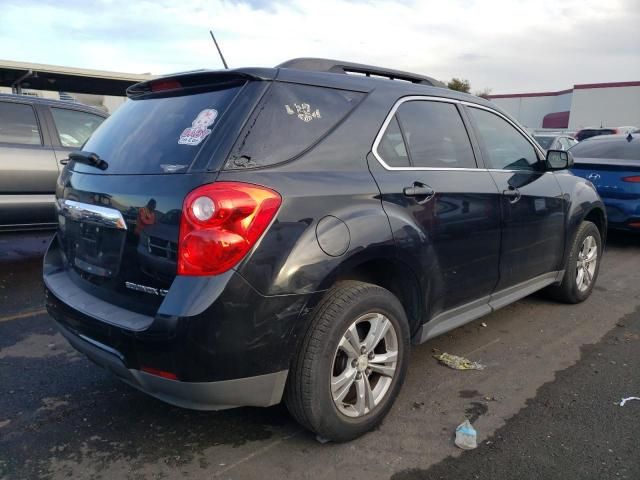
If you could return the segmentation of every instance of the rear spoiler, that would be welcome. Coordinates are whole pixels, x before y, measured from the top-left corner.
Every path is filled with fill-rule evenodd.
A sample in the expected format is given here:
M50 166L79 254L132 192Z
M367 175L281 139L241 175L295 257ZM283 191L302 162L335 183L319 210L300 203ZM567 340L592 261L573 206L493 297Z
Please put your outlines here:
M273 80L278 70L267 68L248 68L246 69L222 70L200 70L178 73L156 78L135 84L127 88L126 95L130 98L137 98L155 93L173 93L186 89L195 89L202 90L223 88L227 86L231 86L251 80Z

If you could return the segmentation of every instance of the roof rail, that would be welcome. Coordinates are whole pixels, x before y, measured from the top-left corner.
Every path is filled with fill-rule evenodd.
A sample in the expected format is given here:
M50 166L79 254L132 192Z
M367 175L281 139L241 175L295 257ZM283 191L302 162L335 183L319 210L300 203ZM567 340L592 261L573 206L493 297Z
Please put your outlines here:
M431 77L416 74L412 73L368 65L321 58L296 58L284 62L278 65L277 68L286 68L347 74L360 74L369 77L380 77L392 80L402 80L418 84L441 87L446 87L443 83Z

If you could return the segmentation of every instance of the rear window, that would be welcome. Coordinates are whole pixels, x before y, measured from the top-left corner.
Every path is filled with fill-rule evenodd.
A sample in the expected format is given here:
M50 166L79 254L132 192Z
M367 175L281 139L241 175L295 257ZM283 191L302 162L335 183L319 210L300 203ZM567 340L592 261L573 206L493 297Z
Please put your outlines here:
M294 158L314 145L347 115L358 103L363 98L364 94L356 92L312 86L275 82L271 87L249 119L233 149L225 168L232 169L258 167L275 164Z
M640 160L640 137L634 136L630 142L624 138L618 137L610 139L587 140L577 144L569 150L575 158L595 158L633 160Z
M105 118L100 116L85 112L67 109L57 108L51 108L51 111L61 144L64 147L79 149L96 129L104 122Z
M541 147L545 149L549 149L552 144L555 137L549 136L534 136L535 139Z
M576 134L576 139L580 141L596 136L615 134L617 132L612 129L595 129L597 130L589 129L583 129Z
M105 174L143 174L182 173L187 171L212 131L218 124L221 116L241 87L229 88L196 94L138 100L130 99L123 105L97 129L84 146L83 150L96 153L109 164ZM73 168L77 171L92 173L102 173L98 169L82 164L76 163Z

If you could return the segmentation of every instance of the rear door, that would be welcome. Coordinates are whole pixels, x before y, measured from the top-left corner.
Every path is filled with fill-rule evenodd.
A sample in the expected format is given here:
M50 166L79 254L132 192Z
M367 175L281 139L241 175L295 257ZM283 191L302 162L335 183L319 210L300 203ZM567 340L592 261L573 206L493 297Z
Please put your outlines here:
M428 288L426 301L432 317L439 313L490 295L498 280L500 229L500 217L498 193L491 175L484 169L478 167L471 141L456 102L435 98L405 97L394 108L374 146L373 154L378 158L370 163L372 172L382 193L383 205L389 216L396 242L405 251L411 251L414 259L419 259L418 269ZM415 224L420 230L413 230Z
M553 173L544 171L541 153L519 128L498 113L482 107L467 106L466 110L475 127L484 160L501 193L502 231L500 266L500 279L496 290L502 290L533 279L560 269L565 245L565 204L560 186Z
M2 212L0 219L0 228L28 228L52 226L55 222L54 195L56 180L59 172L51 143L47 137L32 105L26 102L0 100L0 208Z

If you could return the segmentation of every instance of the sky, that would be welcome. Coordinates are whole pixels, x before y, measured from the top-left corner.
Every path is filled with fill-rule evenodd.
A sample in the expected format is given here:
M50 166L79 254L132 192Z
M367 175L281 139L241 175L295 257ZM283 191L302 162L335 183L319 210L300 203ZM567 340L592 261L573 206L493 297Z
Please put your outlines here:
M207 31L213 29L230 67L273 66L294 57L323 57L365 63L424 74L446 81L454 77L469 79L473 91L490 89L493 94L564 90L575 84L640 80L640 0L437 0L433 1L357 0L286 1L276 0L101 0L0 0L0 59L135 73L161 74L203 68L221 68L221 63Z

